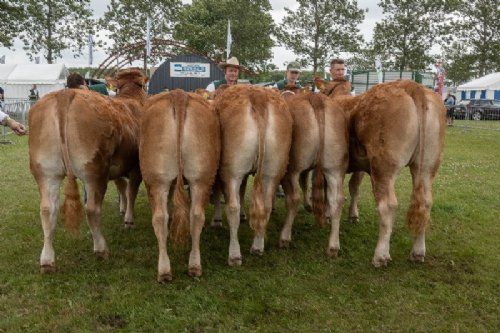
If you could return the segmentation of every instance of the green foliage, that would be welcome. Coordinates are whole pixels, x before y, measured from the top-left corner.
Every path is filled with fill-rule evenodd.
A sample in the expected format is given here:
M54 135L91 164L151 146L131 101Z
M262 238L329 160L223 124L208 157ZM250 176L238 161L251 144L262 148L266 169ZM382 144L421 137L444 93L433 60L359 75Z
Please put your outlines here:
M381 55L386 64L387 69L408 70L424 70L433 60L430 51L434 43L445 37L445 32L452 28L451 13L454 5L453 1L431 0L381 0L378 5L383 9L384 17L381 21L376 23L373 39L374 48L376 53Z
M449 46L444 46L444 57L443 57L446 61L445 67L446 73L446 79L451 81L455 87L465 82L468 81L477 75L474 66L477 58L472 55L468 53L466 46L458 42L454 42Z
M20 0L0 0L0 46L9 48L13 46L13 38L15 38L20 29L23 25L22 22L25 18L24 13L20 5Z
M295 12L285 7L286 15L276 32L277 40L283 45L290 49L299 57L302 62L313 66L314 73L325 68L331 58L338 56L340 52L353 52L357 50L362 39L359 33L358 25L364 20L364 11L358 8L356 0L347 1L333 0L298 0L299 7Z
M41 51L44 57L48 63L52 63L56 59L62 57L61 51L70 49L76 57L81 54L83 47L87 45L88 34L94 31L94 24L91 18L92 14L90 7L90 0L19 0L22 4L23 10L27 18L24 22L22 28L22 32L19 37L24 43L24 49L31 60Z
M193 0L191 5L186 7L181 11L179 23L176 27L174 35L175 39L185 41L187 45L210 57L216 61L220 61L226 58L226 40L228 19L231 21L231 29L232 43L230 56L236 56L241 64L255 70L263 70L272 56L271 48L275 45L271 38L273 26L273 20L269 11L272 9L268 0Z
M457 42L462 46L461 52L466 60L466 64L470 64L469 71L474 71L479 77L492 72L500 71L500 6L498 0L469 0L467 1L462 1L458 9L459 18L455 27L458 31L455 32Z
M112 41L112 45L107 45L107 51L112 52L123 49L129 45L146 39L146 27L147 17L151 18L150 39L171 39L173 27L177 19L178 12L181 7L181 0L155 0L147 1L125 0L111 0L103 17L100 21L100 25L106 28L109 32L106 36ZM159 47L153 43L151 44L152 54L151 58L154 63L164 56L153 53L156 48L164 52L169 51ZM136 55L137 50L129 52L129 55ZM145 49L140 51L145 54Z
M360 224L354 225L347 222L348 209L344 207L341 225L341 251L338 259L329 259L324 255L330 228L318 229L311 215L300 206L294 226L292 247L282 251L276 246L280 228L285 218L284 199L278 199L268 227L264 257L251 256L249 252L252 241L252 229L244 222L239 231L244 263L240 268L227 267L229 232L226 222L224 228L215 230L208 226L213 211L210 206L200 243L204 276L194 279L187 276L188 250L168 248L175 280L165 286L155 282L158 246L151 224L151 215L145 190L142 185L136 203L136 229L125 230L118 210L116 190L110 182L103 206L102 230L112 254L108 261L97 260L92 254L92 239L87 227L81 238L71 238L58 223L55 239L57 273L40 276L38 262L43 242L39 211L39 196L36 184L29 172L27 138L9 137L15 145L0 145L0 236L0 331L7 332L361 332L496 332L500 326L500 315L498 306L500 258L499 254L500 221L500 180L498 176L500 131L465 130L456 126L463 122L455 122L455 127L447 130L444 157L433 187L432 222L427 237L427 256L424 264L414 264L407 261L412 241L404 222L410 195L411 177L407 169L402 172L396 183L399 206L391 244L392 261L387 268L375 269L370 263L378 236L378 219L368 177L363 182L360 201Z

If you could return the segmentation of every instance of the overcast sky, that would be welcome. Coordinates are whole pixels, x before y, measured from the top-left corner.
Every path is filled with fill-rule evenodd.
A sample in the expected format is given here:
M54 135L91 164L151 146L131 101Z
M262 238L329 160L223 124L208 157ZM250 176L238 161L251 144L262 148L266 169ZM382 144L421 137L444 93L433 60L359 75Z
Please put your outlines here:
M362 34L367 41L371 40L376 21L382 20L382 11L377 5L378 1L372 0L358 0L358 7L369 10L365 15L365 20L359 27ZM22 48L22 43L19 41L15 41L14 50L9 50L5 48L0 48L0 57L6 54L6 63L12 64L17 63L28 63L29 61ZM299 6L294 0L270 0L273 9L271 13L275 22L280 23L285 14L285 7L293 9ZM282 47L274 47L273 50L274 57L272 62L280 68L285 68L284 64L295 59L293 52ZM74 58L71 52L63 52L63 59L56 59L58 63L65 63L67 67L83 67L88 65L88 56L87 52L78 58ZM94 12L94 17L101 17L106 10L109 0L91 0L91 6ZM94 66L98 66L107 56L103 51L98 49L94 51ZM185 3L192 3L188 0L181 0ZM43 55L40 62L44 63Z

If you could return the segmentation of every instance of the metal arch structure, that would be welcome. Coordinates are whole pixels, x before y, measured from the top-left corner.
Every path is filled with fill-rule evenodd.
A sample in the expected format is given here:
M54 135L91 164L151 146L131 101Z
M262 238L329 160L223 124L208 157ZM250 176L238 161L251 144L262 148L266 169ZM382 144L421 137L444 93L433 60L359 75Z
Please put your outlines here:
M91 78L96 78L115 73L118 70L122 68L127 64L137 60L141 60L145 58L146 41L145 40L130 44L110 54L91 74ZM165 51L165 48L178 48L184 50L189 53L201 56L208 58L217 63L217 62L206 55L178 41L166 39L151 39L151 45L154 46L151 50L151 56L161 56L170 58L178 54L169 51ZM243 67L242 71L252 76L256 74L248 68Z
M124 67L128 63L138 60L144 59L146 46L146 41L138 41L140 42L133 43L111 53L91 74L92 78L100 77L111 74ZM179 48L193 54L204 56L207 56L191 48L180 42L174 40L158 39L152 39L150 44L154 46L151 50L151 56L158 56L171 57L177 55L169 51L165 51L166 48Z

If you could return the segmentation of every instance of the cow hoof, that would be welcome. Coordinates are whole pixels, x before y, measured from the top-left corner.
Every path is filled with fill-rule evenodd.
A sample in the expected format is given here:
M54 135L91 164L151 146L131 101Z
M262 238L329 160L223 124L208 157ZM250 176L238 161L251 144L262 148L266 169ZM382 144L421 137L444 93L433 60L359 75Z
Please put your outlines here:
M331 258L337 258L339 254L339 248L329 247L326 251L326 255Z
M188 275L191 277L200 277L202 274L202 270L201 266L193 266L188 268Z
M172 281L172 274L169 272L170 273L158 274L157 278L157 282L160 283L164 283Z
M222 226L222 220L218 219L214 219L214 221L213 219L210 225L213 228L222 228L223 224Z
M412 252L410 255L410 261L417 263L423 263L425 259L425 255L423 254L419 254Z
M291 241L291 240L280 239L278 243L279 248L284 249L288 249L290 247Z
M131 229L135 227L134 223L133 221L127 222L129 221L125 221L124 224L124 228L127 229Z
M386 267L391 260L392 260L390 256L386 256L388 257L374 257L372 261L373 266L377 268L384 267Z
M358 224L359 222L359 217L357 216L353 216L349 218L349 222L352 224Z
M232 267L237 267L242 265L242 258L240 255L239 257L235 257L231 258L231 256L228 260L228 265Z
M51 274L56 272L56 268L55 265L42 265L41 264L40 269L41 274Z
M252 247L251 246L250 252L251 254L259 256L263 256L264 252L264 250L263 249L259 249Z
M108 260L110 256L110 254L109 250L106 250L102 251L94 251L95 256L96 254L97 259L102 260Z

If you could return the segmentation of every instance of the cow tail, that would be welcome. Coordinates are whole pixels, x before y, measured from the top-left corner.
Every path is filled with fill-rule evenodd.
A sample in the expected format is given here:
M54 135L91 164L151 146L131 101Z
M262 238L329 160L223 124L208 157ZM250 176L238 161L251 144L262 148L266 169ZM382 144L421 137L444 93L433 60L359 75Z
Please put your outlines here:
M250 226L255 232L260 233L264 231L266 224L267 217L264 196L263 179L265 150L265 139L268 120L268 104L263 102L267 99L260 99L254 93L250 95L250 99L252 107L252 113L257 122L258 128L258 146L257 169L254 179L251 203L250 208Z
M423 88L419 86L409 93L412 97L417 108L419 123L419 144L418 149L417 172L413 180L413 188L410 201L410 206L407 213L407 223L408 227L413 234L419 234L425 231L426 228L430 222L430 208L426 201L424 184L425 178L423 174L426 135L426 121L428 109L428 102Z
M319 131L319 142L318 153L316 159L316 166L314 170L312 196L312 208L315 219L318 225L322 228L325 224L326 216L325 212L326 210L325 179L323 168L323 161L325 137L325 104L324 97L316 94L311 94L309 100L313 108L318 125Z
M63 217L63 223L65 227L72 235L77 236L79 233L79 229L84 217L84 210L80 199L80 195L76 178L72 169L69 150L67 140L68 110L75 96L75 92L69 89L64 89L57 96L57 114L59 122L59 130L61 141L61 146L63 159L67 180L64 189L64 201L61 209Z
M171 226L171 232L173 235L174 244L180 245L184 244L189 234L189 196L184 188L183 173L183 161L181 152L182 150L182 137L188 100L188 96L184 91L176 89L170 93L172 103L177 126L177 146L176 148L178 172L173 199L174 203L174 208Z

